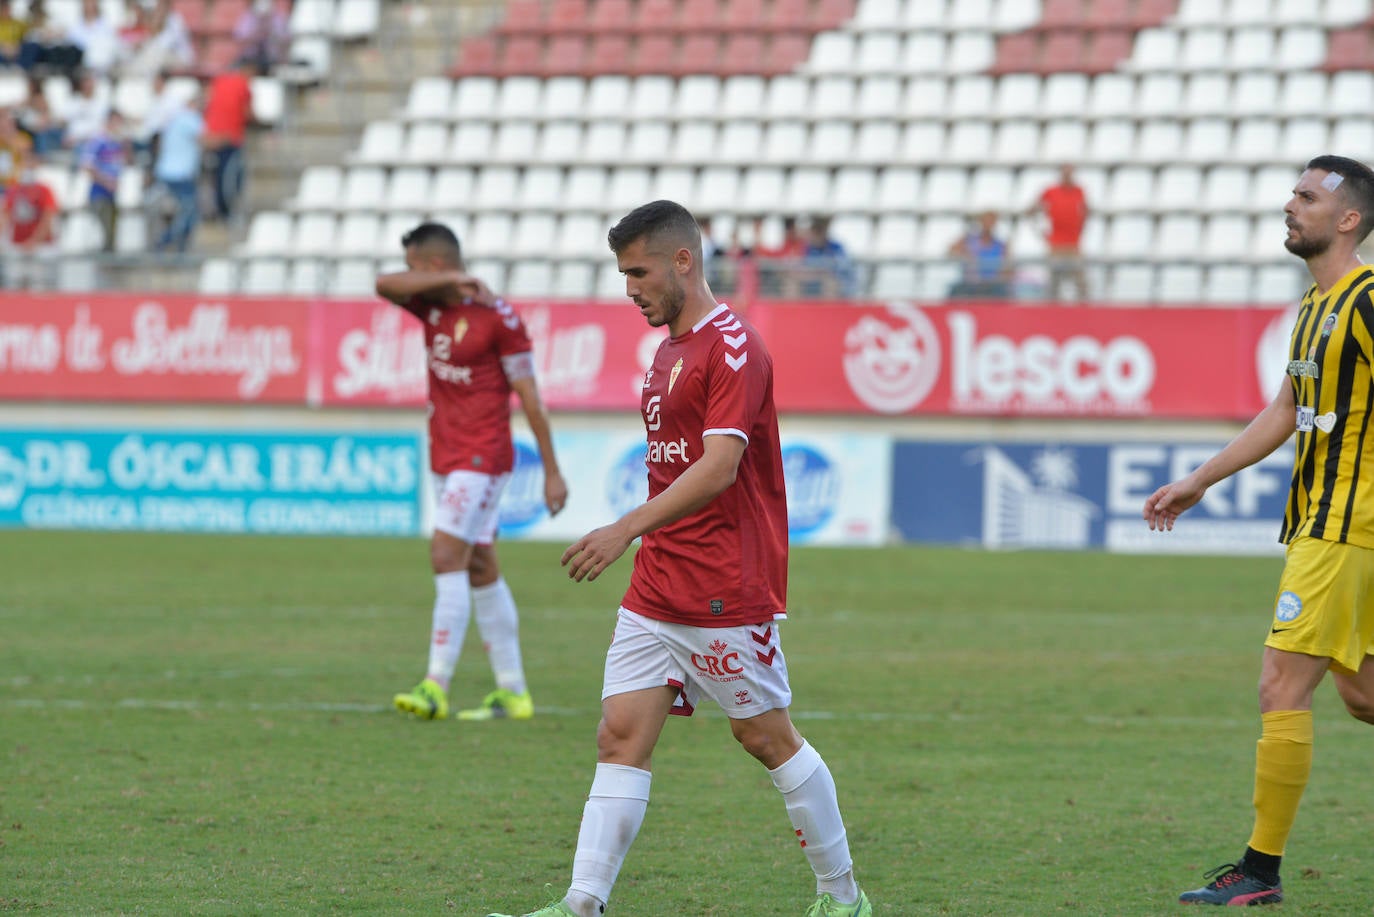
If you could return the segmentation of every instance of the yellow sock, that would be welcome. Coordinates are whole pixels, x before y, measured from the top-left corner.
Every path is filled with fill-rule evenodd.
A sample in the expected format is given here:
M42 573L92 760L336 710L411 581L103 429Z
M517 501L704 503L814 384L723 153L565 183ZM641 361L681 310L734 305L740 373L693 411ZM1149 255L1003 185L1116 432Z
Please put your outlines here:
M1310 774L1313 752L1313 718L1310 710L1269 712L1262 715L1262 734L1257 744L1254 801L1256 817L1249 846L1256 851L1276 856L1282 855Z

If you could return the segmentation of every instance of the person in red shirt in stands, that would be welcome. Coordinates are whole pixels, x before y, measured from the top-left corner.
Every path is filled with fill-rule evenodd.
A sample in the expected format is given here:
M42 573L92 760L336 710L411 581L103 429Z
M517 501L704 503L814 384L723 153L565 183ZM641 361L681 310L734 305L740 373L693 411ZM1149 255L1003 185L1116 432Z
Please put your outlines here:
M243 151L247 129L252 120L252 79L257 73L257 61L245 55L233 68L215 77L209 85L204 113L206 128L204 147L214 156L214 184L215 212L219 219L227 221L234 213L243 189L245 171Z
M0 209L0 242L6 252L4 278L4 285L13 288L27 287L37 289L51 286L57 237L56 223L60 209L55 195L49 186L40 181L32 165L26 165L20 172L16 181L5 191Z
M1066 280L1074 285L1077 301L1087 300L1087 286L1080 248L1080 240L1089 212L1084 191L1074 180L1073 165L1065 164L1060 168L1060 181L1044 190L1030 212L1043 214L1048 223L1046 238L1049 250L1049 292L1052 298L1062 299L1062 288Z

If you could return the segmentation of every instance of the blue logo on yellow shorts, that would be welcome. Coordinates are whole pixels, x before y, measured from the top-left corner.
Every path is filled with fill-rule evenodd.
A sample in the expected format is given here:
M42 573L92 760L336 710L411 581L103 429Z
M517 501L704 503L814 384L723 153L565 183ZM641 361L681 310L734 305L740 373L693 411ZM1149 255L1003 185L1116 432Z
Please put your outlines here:
M1285 591L1280 594L1277 603L1275 613L1277 620L1284 622L1288 622L1297 618L1302 613L1303 603L1299 596L1290 591Z

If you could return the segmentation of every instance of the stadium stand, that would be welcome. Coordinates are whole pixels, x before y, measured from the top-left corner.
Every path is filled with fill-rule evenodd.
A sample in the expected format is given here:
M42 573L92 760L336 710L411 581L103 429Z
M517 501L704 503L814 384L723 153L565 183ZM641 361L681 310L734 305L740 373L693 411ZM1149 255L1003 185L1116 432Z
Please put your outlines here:
M1033 288L1043 243L1027 208L1063 162L1074 163L1094 212L1084 241L1098 298L1144 301L1286 300L1301 280L1277 243L1276 219L1297 165L1316 152L1374 149L1371 0L741 0L684 3L671 0L511 0L463 38L448 72L418 72L398 105L368 121L349 151L310 158L294 186L251 220L237 249L204 265L202 289L261 289L278 279L284 289L349 290L393 253L400 218L440 217L460 224L474 256L532 294L583 296L618 289L604 268L603 230L624 208L656 195L680 198L714 220L718 238L749 237L759 215L766 240L776 240L783 215L833 214L833 232L858 258L867 294L942 296L951 274L944 252L974 212L998 210ZM330 66L339 41L366 39L388 7L379 0L296 0L291 13L294 64L263 93L281 124L293 85ZM184 12L203 43L219 33L238 0L194 0ZM146 89L120 80L109 89L121 104L138 109ZM285 267L252 268L269 255ZM263 251L263 233L282 245Z

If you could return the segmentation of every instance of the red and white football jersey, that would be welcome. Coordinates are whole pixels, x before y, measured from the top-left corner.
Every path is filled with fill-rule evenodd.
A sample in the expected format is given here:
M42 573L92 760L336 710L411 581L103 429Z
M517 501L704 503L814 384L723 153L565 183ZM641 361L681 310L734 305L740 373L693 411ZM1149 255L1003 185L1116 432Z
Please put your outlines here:
M687 334L662 341L642 388L642 414L646 426L649 497L658 496L701 455L706 435L734 435L748 440L733 484L701 510L643 536L623 607L651 618L708 628L762 623L785 615L788 546L786 496L773 388L772 359L757 331L721 304Z
M430 469L443 475L460 469L495 475L512 470L514 457L510 428L510 386L502 360L532 351L532 343L519 316L502 300L494 307L472 304L434 305L414 299L403 306L423 321L428 362Z

